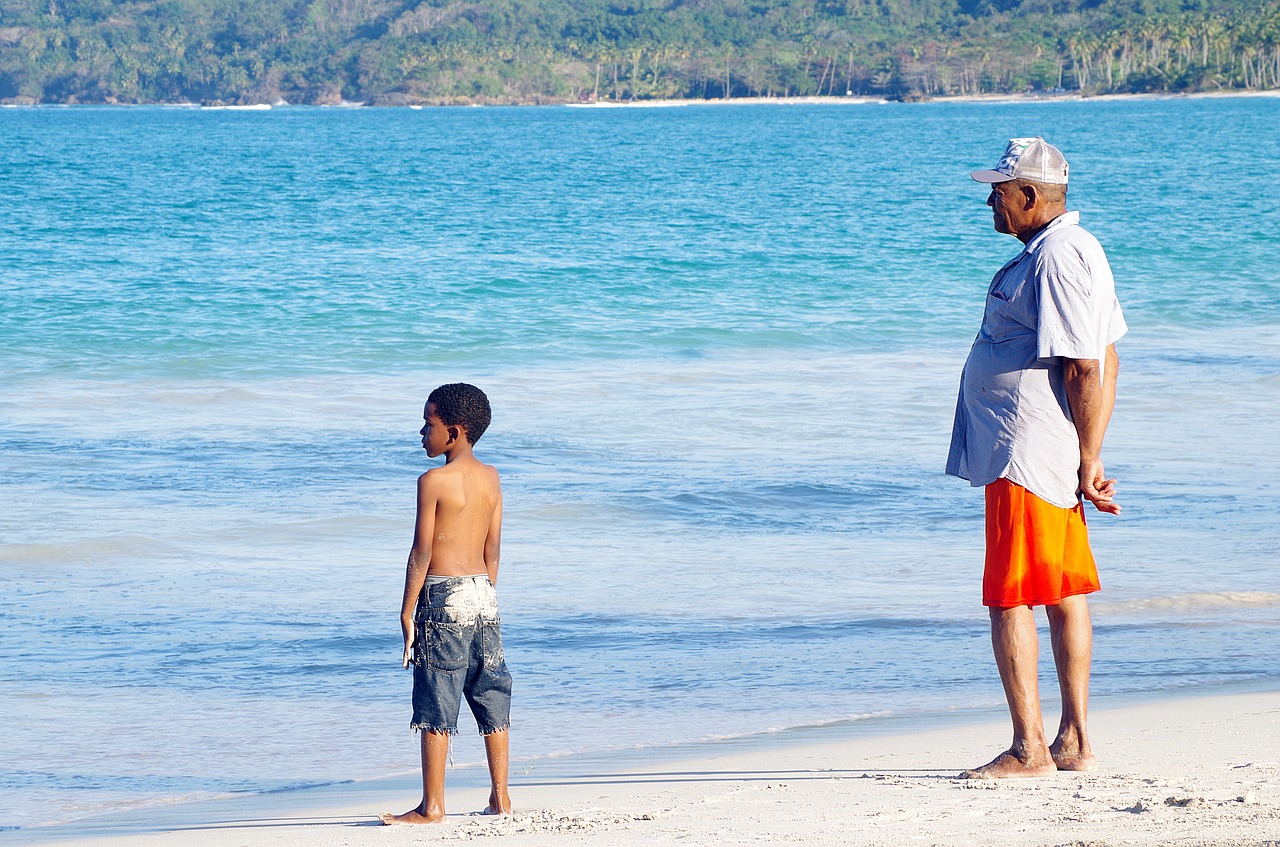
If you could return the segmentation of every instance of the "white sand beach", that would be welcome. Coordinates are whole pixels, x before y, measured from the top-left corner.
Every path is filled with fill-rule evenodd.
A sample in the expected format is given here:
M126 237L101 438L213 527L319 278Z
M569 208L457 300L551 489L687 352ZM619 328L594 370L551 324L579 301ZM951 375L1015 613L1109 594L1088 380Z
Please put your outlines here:
M475 814L488 798L485 789L461 787L449 791L449 817L438 827L380 826L375 815L386 810L404 811L418 801L413 791L374 796L367 788L339 786L328 808L284 808L291 795L276 795L280 808L268 815L234 813L162 831L101 836L67 842L94 847L129 845L224 847L247 845L401 845L477 839L510 847L553 845L743 845L747 844L852 845L1013 845L1101 847L1180 845L1184 847L1273 847L1280 844L1280 691L1193 697L1095 710L1091 723L1101 768L1093 773L1007 781L956 780L959 770L988 760L1009 735L1002 721L744 751L733 745L707 745L721 753L633 770L594 769L589 773L548 778L516 768L511 785L516 815L497 819Z
M1090 101L1130 101L1184 99L1215 99L1239 97L1269 98L1280 97L1280 89L1227 89L1215 91L1085 94L1079 91L1045 92L1020 92L942 95L920 99L918 103L1014 103ZM845 96L827 95L803 96L753 96L722 99L659 99L614 101L606 99L590 102L573 102L558 104L578 108L631 108L635 109L679 107L697 105L714 106L785 105L840 105L853 106L894 102L880 96L852 95Z

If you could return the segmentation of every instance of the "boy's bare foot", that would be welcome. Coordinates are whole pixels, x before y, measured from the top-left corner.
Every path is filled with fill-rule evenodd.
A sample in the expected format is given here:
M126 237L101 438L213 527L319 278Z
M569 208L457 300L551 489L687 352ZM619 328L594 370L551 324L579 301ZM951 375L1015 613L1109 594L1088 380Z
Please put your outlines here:
M445 816L443 811L429 815L422 812L420 807L399 815L388 813L383 814L378 817L384 825L411 824L428 824L440 822Z
M1050 751L1057 770L1077 772L1089 772L1097 769L1097 759L1090 751L1072 750L1066 749L1065 745L1055 744L1050 747Z
M1055 773L1058 769L1047 751L1030 757L1025 761L1011 750L1002 753L986 765L965 771L958 776L963 779L990 779L1049 776Z
M489 804L483 812L486 815L512 815L512 808L510 798L508 793L504 791L500 798L495 790L491 792Z

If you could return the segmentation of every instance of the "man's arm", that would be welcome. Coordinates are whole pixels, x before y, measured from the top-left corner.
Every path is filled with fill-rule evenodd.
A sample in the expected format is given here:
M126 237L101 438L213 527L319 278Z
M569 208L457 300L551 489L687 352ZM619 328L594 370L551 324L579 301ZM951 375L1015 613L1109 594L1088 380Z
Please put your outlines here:
M1091 359L1063 359L1064 378L1068 400L1080 443L1080 464L1079 475L1082 494L1100 511L1113 514L1120 513L1120 505L1114 502L1115 480L1106 478L1101 456L1101 451L1105 432L1114 408L1119 361L1113 345L1109 345L1103 362Z
M1119 360L1115 345L1112 344L1108 346L1105 354L1103 384L1104 406L1102 422L1103 432L1107 429L1113 412L1117 394L1117 382L1119 366Z
M417 491L417 510L413 543L407 560L404 594L402 599L401 618L402 633L404 637L403 667L407 668L411 659L415 633L414 617L418 600L425 582L430 563L437 502L438 498L428 472L419 476Z
M501 492L499 490L497 503L490 521L488 533L485 541L483 555L490 583L496 587L498 575L500 551L502 508Z

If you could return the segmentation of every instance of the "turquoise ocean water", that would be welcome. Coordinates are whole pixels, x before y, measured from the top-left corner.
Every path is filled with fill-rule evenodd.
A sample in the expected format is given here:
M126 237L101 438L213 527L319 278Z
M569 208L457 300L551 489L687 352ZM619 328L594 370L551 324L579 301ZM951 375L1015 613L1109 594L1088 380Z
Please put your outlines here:
M519 759L757 734L837 721L934 714L1001 704L979 596L981 494L942 474L957 381L991 275L1019 246L992 231L984 193L966 171L993 164L1008 137L1041 133L1065 149L1074 169L1070 203L1109 251L1131 331L1122 344L1121 396L1105 457L1120 481L1124 515L1091 522L1105 589L1096 599L1096 695L1136 696L1280 682L1280 533L1276 521L1280 476L1280 99L1222 99L997 104L402 110L11 109L0 111L0 681L0 827L39 827L125 807L412 772L417 765L396 621L417 474L430 465L416 439L424 395L442 381L469 380L489 391L496 417L478 451L502 471L507 499L500 601L516 687L512 753ZM458 762L483 756L465 715Z

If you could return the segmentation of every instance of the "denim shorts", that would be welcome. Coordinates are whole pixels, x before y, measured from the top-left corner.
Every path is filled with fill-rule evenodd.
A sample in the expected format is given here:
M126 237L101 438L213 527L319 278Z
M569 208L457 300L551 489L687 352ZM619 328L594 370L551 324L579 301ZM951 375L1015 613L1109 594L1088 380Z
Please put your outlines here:
M496 594L486 575L477 575L428 581L420 596L416 614L416 631L413 666L412 729L447 734L456 733L461 700L465 696L482 736L508 728L512 679L505 664Z

